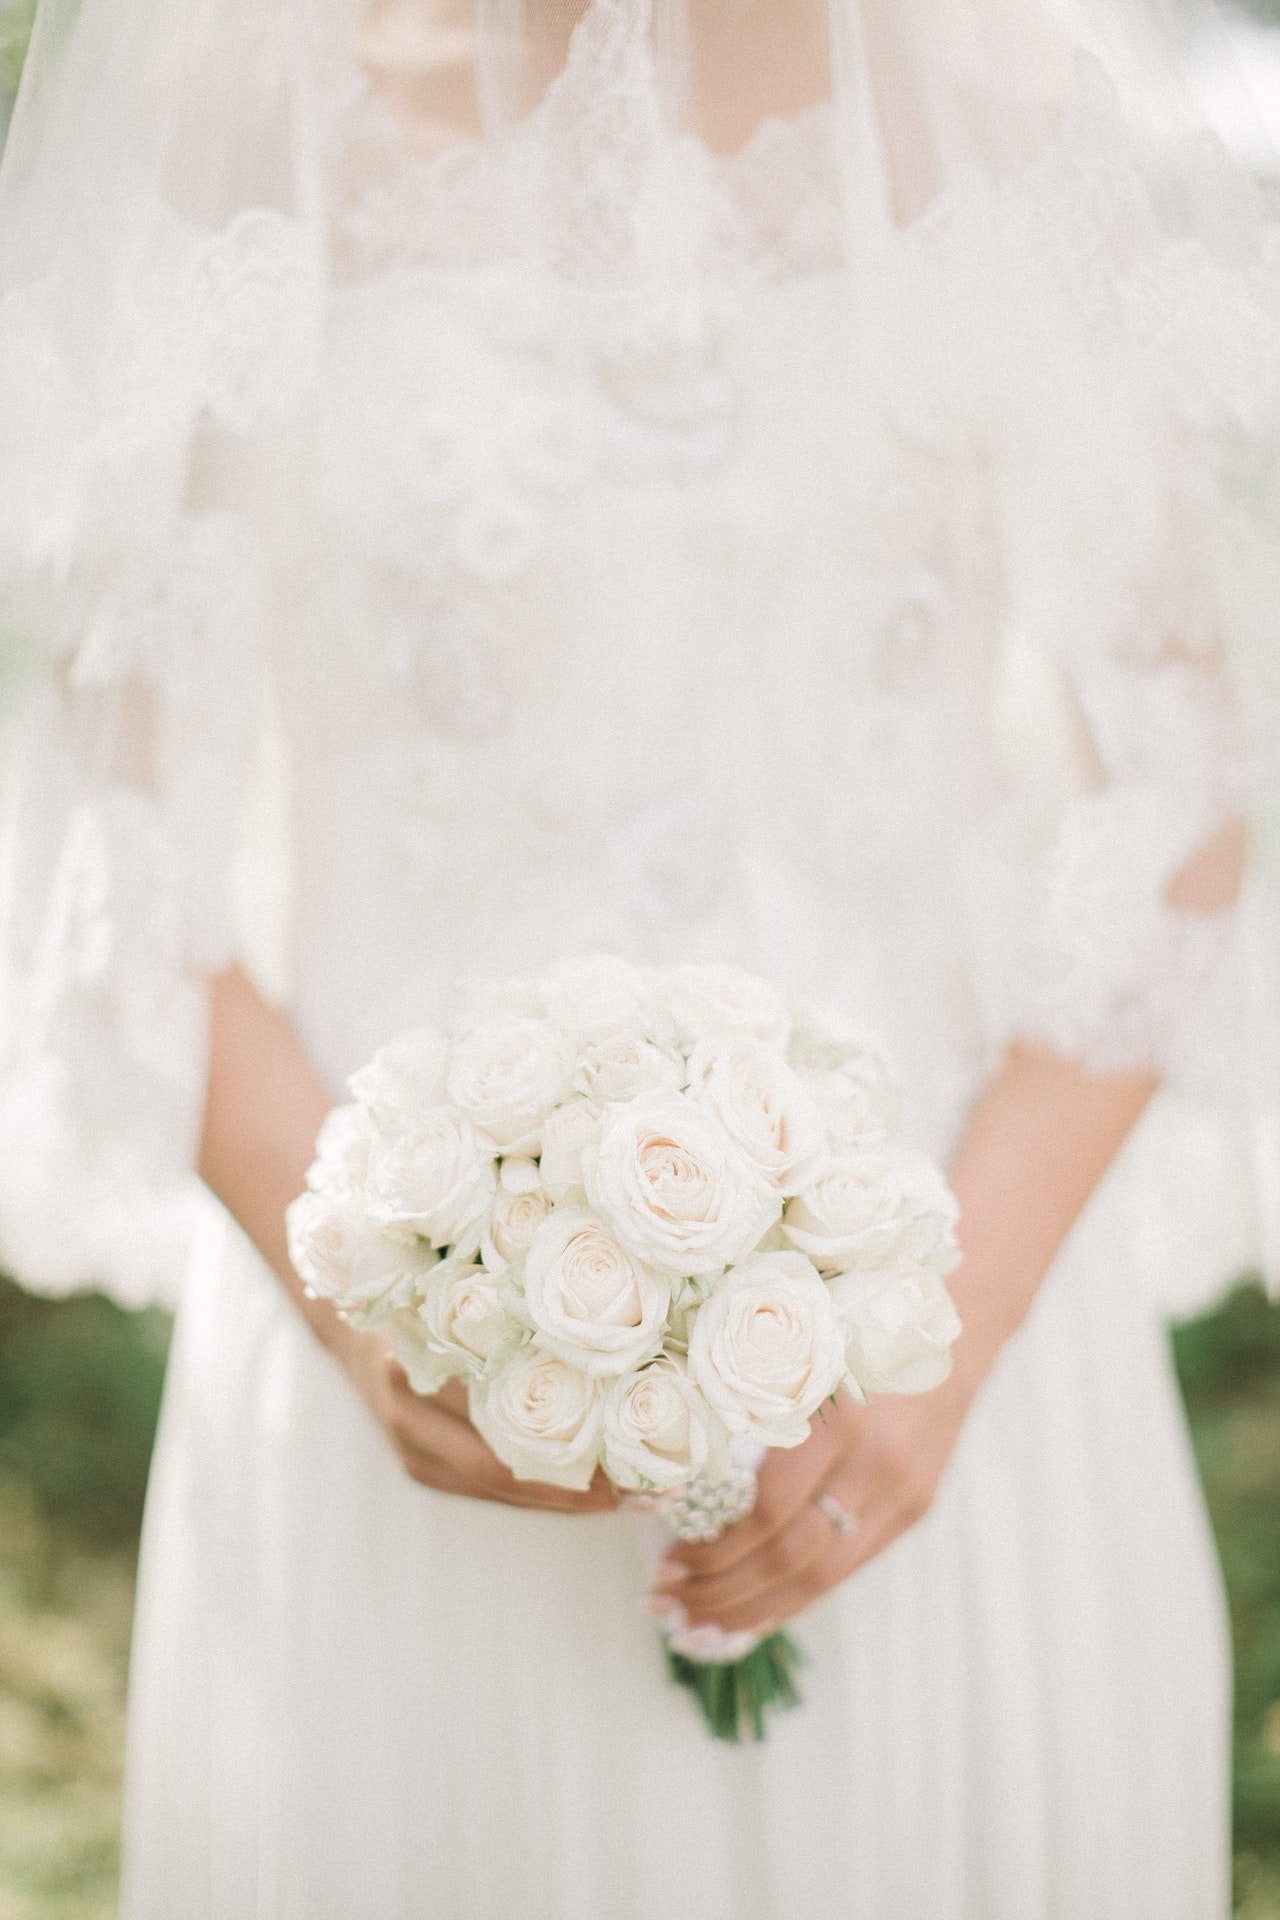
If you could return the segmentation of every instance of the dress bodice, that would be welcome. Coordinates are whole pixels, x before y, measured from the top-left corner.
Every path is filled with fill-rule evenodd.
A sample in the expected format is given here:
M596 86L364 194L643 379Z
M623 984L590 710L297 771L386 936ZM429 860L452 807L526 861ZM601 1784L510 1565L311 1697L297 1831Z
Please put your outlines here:
M549 302L504 274L443 276L402 271L351 293L333 314L323 399L307 454L311 507L282 640L281 674L299 823L298 992L319 1053L336 1072L432 1005L457 974L522 967L580 948L736 960L861 1014L903 1049L927 1132L946 1131L979 1063L952 830L995 771L979 720L993 631L977 531L981 485L913 451L856 375L845 286L837 273L759 277L732 300Z

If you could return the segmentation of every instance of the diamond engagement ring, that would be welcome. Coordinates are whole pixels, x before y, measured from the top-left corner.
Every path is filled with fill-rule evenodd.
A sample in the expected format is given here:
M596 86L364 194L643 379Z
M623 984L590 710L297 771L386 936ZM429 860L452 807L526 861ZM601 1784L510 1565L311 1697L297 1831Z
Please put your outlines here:
M831 1522L836 1532L842 1537L847 1537L856 1531L858 1524L856 1517L844 1508L837 1498L831 1492L822 1492L816 1498L814 1503L818 1508Z

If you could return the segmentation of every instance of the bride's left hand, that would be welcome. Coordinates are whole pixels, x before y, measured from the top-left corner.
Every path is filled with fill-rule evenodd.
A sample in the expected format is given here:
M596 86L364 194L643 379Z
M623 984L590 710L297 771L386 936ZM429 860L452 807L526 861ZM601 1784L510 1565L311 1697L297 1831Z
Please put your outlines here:
M941 1387L915 1398L887 1397L862 1408L844 1397L817 1419L802 1447L769 1453L762 1467L757 1510L711 1545L673 1547L655 1583L657 1592L679 1603L690 1623L747 1631L779 1626L845 1580L918 1522L928 1512L972 1402L1004 1344L1021 1323L1062 1243L1158 1084L1150 1071L1105 1076L1036 1049L1016 1046L975 1107L949 1173L961 1207L963 1263L949 1282L964 1327L951 1376Z
M809 1439L797 1449L770 1452L762 1468L755 1512L708 1546L680 1545L667 1554L654 1590L678 1602L691 1624L714 1624L728 1631L766 1630L780 1625L834 1588L920 1520L930 1507L972 1398L954 1377L942 1387L919 1397L890 1397L861 1407L844 1395L815 1422Z

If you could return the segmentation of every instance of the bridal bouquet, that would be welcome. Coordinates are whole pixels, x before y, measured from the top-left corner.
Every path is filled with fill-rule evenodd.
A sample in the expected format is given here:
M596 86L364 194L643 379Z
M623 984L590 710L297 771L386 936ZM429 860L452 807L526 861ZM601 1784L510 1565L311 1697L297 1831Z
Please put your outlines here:
M832 1395L925 1391L945 1379L959 1324L943 1279L956 1262L955 1202L933 1163L897 1143L893 1076L875 1043L811 1016L795 1016L767 982L724 966L643 969L613 958L565 961L538 979L470 984L448 1031L414 1030L395 1039L349 1082L353 1101L328 1116L305 1191L289 1212L290 1253L305 1284L361 1326L385 1330L416 1391L431 1395L453 1377L469 1382L472 1423L515 1476L584 1490L601 1468L618 1490L649 1497L683 1538L710 1538L752 1506L755 1464L767 1448L799 1446ZM673 1637L672 1671L699 1696L716 1733L760 1735L765 1707L794 1700L794 1648L776 1633L735 1659L690 1658Z

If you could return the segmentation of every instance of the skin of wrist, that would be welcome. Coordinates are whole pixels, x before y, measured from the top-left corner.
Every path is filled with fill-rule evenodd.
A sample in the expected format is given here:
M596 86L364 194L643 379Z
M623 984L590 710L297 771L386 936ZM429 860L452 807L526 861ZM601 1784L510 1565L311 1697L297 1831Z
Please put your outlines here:
M1005 1346L1020 1327L1033 1302L1036 1289L1025 1282L1000 1284L997 1278L981 1279L975 1264L966 1260L948 1282L963 1328L953 1351L953 1371L937 1392L948 1405L963 1417L976 1399Z

